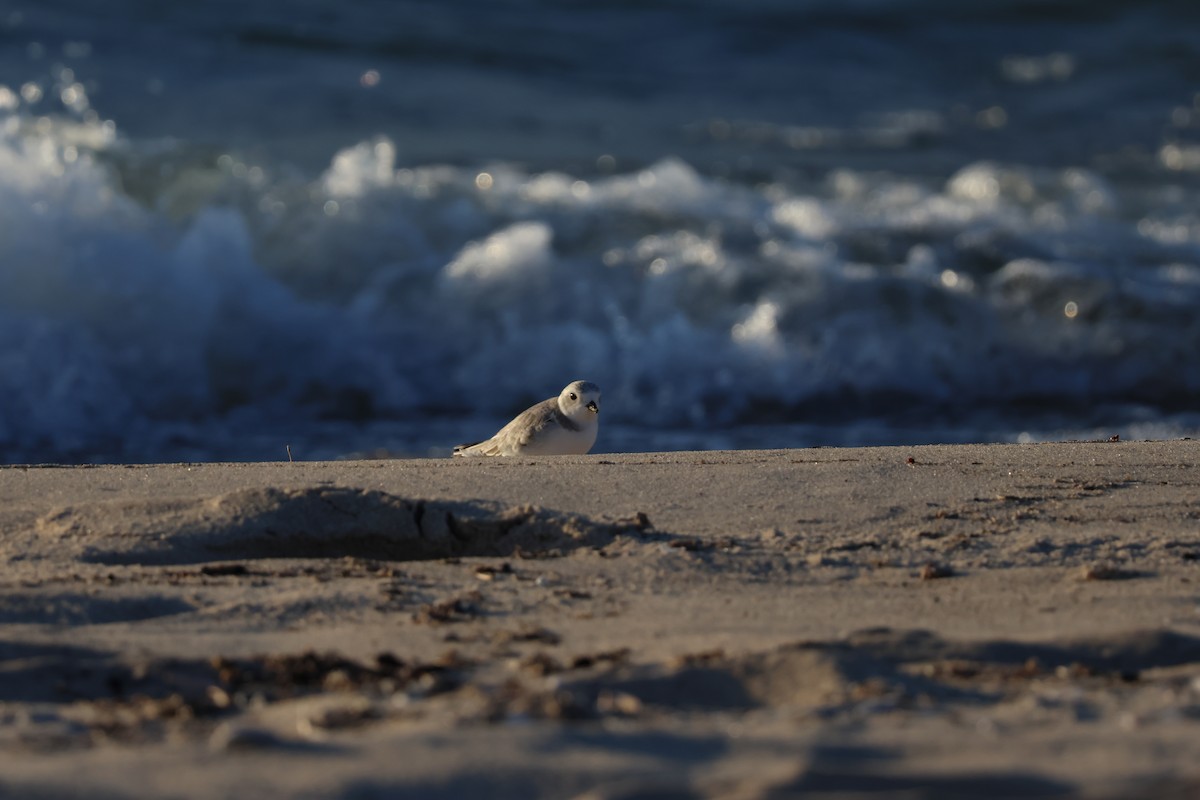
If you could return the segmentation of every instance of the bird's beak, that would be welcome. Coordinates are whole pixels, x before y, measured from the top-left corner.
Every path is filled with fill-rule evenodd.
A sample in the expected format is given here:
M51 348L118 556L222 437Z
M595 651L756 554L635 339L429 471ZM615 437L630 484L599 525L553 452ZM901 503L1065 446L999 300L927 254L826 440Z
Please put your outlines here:
M595 401L591 401L586 405L587 409L594 413L598 413L599 409Z

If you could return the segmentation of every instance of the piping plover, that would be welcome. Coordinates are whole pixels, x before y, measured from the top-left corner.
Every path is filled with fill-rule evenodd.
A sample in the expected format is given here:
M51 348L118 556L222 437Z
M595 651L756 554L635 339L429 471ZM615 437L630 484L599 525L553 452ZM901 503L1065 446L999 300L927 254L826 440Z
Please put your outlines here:
M489 439L473 444L455 446L453 456L579 455L586 454L594 444L598 430L598 416L601 393L599 387L588 381L574 381L563 389L559 396L547 399L525 410Z

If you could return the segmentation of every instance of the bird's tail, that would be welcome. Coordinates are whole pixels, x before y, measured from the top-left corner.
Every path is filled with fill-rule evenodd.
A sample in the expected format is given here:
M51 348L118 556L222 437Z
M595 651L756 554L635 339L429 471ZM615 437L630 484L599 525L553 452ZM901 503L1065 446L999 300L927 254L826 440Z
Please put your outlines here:
M494 439L489 439L474 443L458 445L453 448L453 457L490 456L495 456L500 454L499 448Z
M483 443L482 441L478 442L456 445L453 449L453 457L463 457L473 455L476 453L470 452L471 449Z

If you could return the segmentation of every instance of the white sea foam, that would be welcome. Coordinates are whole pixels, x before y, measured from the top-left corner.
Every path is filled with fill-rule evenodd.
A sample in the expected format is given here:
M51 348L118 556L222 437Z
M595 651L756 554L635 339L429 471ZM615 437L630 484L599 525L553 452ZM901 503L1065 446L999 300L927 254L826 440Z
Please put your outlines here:
M154 148L109 134L104 122L37 122L10 107L0 140L0 445L10 457L141 457L170 452L171 439L201 440L224 425L305 429L328 419L428 423L463 412L504 417L573 375L587 374L603 385L616 442L622 425L684 430L818 418L849 427L840 442L889 437L871 420L895 411L921 420L950 439L1024 430L1012 408L1067 409L1136 405L1163 409L1160 421L1138 419L1139 430L1187 430L1193 418L1167 419L1200 392L1200 372L1189 367L1200 349L1199 227L1172 192L1143 194L1134 212L1107 179L1088 171L975 163L940 181L843 168L818 181L747 181L706 175L676 157L611 175L530 171L509 162L477 167L406 165L398 144L380 137L338 151L318 176L183 153L171 170L145 176L138 166Z

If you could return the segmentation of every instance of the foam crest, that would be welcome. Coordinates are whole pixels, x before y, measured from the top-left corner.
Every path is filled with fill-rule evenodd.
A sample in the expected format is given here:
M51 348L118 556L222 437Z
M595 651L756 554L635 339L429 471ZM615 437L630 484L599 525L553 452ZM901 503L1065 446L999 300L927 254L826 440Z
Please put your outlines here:
M396 144L375 138L333 154L328 168L312 178L219 160L142 187L149 203L127 194L136 164L110 149L81 149L71 125L31 131L23 122L0 137L0 364L0 441L13 452L111 453L115 442L200 441L213 426L279 424L301 431L328 421L429 420L477 412L500 418L557 391L568 377L585 375L605 387L607 424L682 428L793 421L818 413L842 421L881 413L1000 414L1011 404L1178 402L1197 390L1200 379L1175 367L1199 348L1200 274L1188 258L1195 236L1162 234L1175 207L1166 199L1132 216L1108 180L1091 172L976 163L941 181L842 169L817 182L749 182L707 176L678 158L604 176L526 170L514 163L477 167L399 165Z

